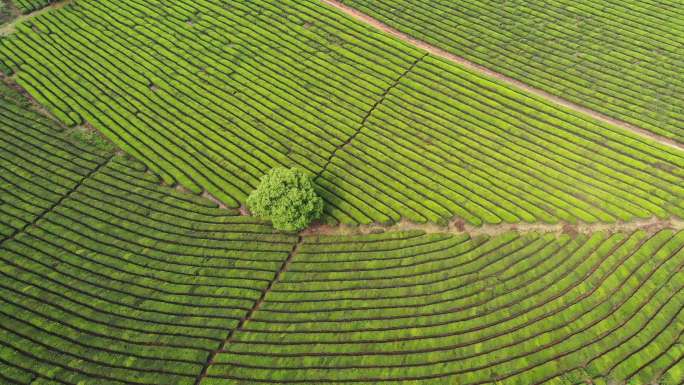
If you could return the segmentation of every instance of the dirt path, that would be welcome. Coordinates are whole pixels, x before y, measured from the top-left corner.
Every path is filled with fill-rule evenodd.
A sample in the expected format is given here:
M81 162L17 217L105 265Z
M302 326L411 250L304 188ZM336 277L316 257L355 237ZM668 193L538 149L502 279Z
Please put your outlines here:
M379 225L362 225L358 226L342 225L315 225L303 231L300 235L305 236L330 235L358 235L382 232L418 230L428 233L451 233L456 234L467 233L471 236L485 235L494 236L513 231L525 233L533 232L563 234L590 234L596 232L607 232L611 233L622 232L628 233L638 230L653 232L663 229L670 228L676 230L684 230L684 220L675 218L665 219L651 218L634 220L629 222L603 223L586 224L588 223L572 224L565 223L551 224L541 223L491 224L478 227L466 224L459 220L451 222L446 226L441 226L429 223L423 224L402 221L396 224L387 226Z
M494 71L418 39L410 36L374 18L344 4L337 0L320 0L321 2L337 9L359 21L374 27L392 36L428 52L433 55L452 61L477 72L492 77L530 93L591 117L602 122L617 126L640 136L648 138L668 147L684 151L684 143L680 143L672 139L664 137L634 125L606 115L531 86L515 79Z
M12 20L8 23L0 26L0 36L5 36L10 34L16 32L16 26L20 23L45 13L53 10L62 8L68 4L72 2L72 0L61 0L57 1L38 10L27 14L20 15L16 18Z

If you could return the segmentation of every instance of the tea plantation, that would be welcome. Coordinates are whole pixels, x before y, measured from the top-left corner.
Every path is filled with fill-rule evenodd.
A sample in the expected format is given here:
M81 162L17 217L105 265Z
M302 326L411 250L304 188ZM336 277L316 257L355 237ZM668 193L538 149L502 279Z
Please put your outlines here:
M38 1L14 0L2 3L22 18L0 25L0 354L0 385L255 385L259 384L460 385L684 385L684 153L671 139L681 140L676 115L677 76L671 67L645 63L652 78L614 69L624 57L667 46L681 37L676 21L659 23L684 11L684 4L614 3L539 4L535 2L384 0L343 2L405 32L513 77L512 66L525 73L521 80L656 133L648 136L592 117L445 58L365 24L368 15L350 13L333 0L94 0ZM268 220L252 216L245 202L265 174L277 167L296 167L308 174L324 203L324 217L303 231L277 231ZM610 74L602 78L578 65L574 71L554 65L573 41L543 17L581 14L577 25L605 26L606 35L588 33L586 40L608 42L636 34L654 47L624 40L590 66ZM540 53L514 61L487 52L510 33L505 23L497 30L494 21L505 16ZM656 75L668 75L672 85L657 90ZM533 40L542 30L558 41ZM552 74L543 82L540 62ZM676 63L674 47L663 55ZM576 80L562 84L559 74ZM613 98L601 90L611 86Z

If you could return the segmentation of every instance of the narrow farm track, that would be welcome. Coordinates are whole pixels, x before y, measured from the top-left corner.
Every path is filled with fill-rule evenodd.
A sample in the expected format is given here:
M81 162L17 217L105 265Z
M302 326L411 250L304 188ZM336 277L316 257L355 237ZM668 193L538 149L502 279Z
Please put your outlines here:
M684 220L677 218L662 219L654 218L638 219L626 222L606 223L582 223L572 224L568 223L548 224L543 223L487 224L480 226L467 225L460 220L453 221L445 226L434 224L424 224L405 221L386 226L380 224L351 226L345 225L314 225L301 233L306 236L341 236L366 235L381 232L406 231L418 231L431 233L467 234L471 236L495 236L508 232L515 231L521 233L584 234L599 232L615 233L622 232L632 232L640 230L654 232L664 229L684 230Z
M432 54L488 76L495 78L505 83L516 87L529 93L546 99L554 103L591 117L602 122L614 125L638 135L675 149L684 150L684 143L659 135L621 120L608 116L599 112L575 103L500 73L494 71L476 63L406 34L368 15L337 0L319 0L323 3L347 14L355 19L380 30L394 37Z

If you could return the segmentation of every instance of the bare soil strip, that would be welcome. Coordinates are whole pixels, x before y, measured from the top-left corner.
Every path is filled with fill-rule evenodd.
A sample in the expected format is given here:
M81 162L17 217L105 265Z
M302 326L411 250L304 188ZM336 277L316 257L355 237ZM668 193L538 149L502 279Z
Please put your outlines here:
M0 36L4 36L15 32L18 24L52 10L62 8L68 4L69 4L74 0L60 0L46 6L40 9L30 13L26 14L20 15L13 20L8 23L4 25L0 26Z
M551 224L543 223L488 224L478 227L466 224L461 220L455 220L444 226L431 223L414 223L407 221L402 221L392 225L361 225L357 226L345 225L315 225L303 231L300 235L305 236L334 235L344 236L349 235L360 235L393 231L405 231L418 230L427 233L448 233L459 234L466 233L473 237L483 235L494 236L513 231L524 233L536 232L540 233L571 234L589 234L597 232L605 232L612 233L642 230L652 233L664 229L684 230L684 220L676 218L661 219L655 218L641 219L626 222L604 223L580 223L576 224L564 223Z
M335 8L359 21L374 27L379 30L414 46L424 50L431 54L459 64L467 68L494 78L562 106L589 116L602 122L616 126L640 136L648 138L668 147L684 151L684 143L680 143L673 139L664 137L634 125L606 115L526 84L520 81L489 69L423 41L410 36L374 18L344 4L337 0L319 0L323 3Z

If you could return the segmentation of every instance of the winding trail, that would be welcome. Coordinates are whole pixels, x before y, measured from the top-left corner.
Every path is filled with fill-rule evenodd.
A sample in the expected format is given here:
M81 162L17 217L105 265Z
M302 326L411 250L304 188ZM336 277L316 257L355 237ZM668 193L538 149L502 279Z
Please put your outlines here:
M492 70L459 56L455 55L435 46L404 33L370 16L342 3L338 0L320 0L321 2L346 14L355 19L438 57L457 63L471 70L497 79L507 84L523 90L529 93L543 98L554 103L591 117L595 119L621 128L639 136L648 138L661 144L679 150L684 150L684 143L659 135L634 125L606 115L529 85L518 80Z

